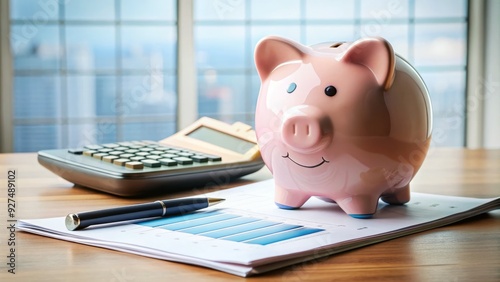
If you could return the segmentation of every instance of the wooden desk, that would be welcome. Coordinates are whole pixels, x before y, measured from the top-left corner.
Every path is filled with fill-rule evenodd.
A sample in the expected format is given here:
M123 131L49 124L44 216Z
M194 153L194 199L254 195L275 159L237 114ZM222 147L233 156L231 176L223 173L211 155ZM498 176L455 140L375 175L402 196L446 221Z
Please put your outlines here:
M1 189L0 230L0 281L6 281L4 277L14 281L187 281L234 280L239 278L229 274L199 267L148 258L130 254L57 240L21 232L16 232L16 275L8 274L5 261L9 251L6 241L9 232L6 228L7 218L6 197L7 170L13 169L17 171L16 219L63 216L71 212L153 200L153 198L137 199L124 199L75 187L46 170L37 163L35 154L0 154ZM361 281L384 280L411 281L500 281L500 211L497 210L453 225L381 243L309 262L302 263L249 279L254 280L292 281L311 280L336 280ZM413 183L412 190L427 193L476 197L491 197L500 196L500 151L449 149L435 149L430 151L428 158ZM271 177L265 169L236 183L242 184ZM196 190L191 192L179 193L164 198L177 197L202 191Z

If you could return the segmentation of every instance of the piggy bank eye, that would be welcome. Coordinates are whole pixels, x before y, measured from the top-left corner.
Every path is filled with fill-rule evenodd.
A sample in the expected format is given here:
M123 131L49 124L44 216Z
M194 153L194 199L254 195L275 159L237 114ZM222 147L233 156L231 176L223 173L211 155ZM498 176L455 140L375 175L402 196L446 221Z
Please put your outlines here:
M297 86L293 81L288 87L287 89L287 93L289 93L289 94L295 91L295 90Z
M324 91L327 96L331 97L335 95L336 95L337 91L337 90L334 86L330 85L326 87Z

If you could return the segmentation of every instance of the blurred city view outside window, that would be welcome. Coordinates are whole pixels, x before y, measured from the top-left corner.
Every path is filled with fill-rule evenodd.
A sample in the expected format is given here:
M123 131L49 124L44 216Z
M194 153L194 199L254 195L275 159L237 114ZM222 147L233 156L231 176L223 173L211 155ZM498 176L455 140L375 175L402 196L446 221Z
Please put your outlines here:
M70 0L66 1L46 0L11 0L11 42L14 65L14 118L14 151L33 151L52 148L77 147L86 144L109 142L124 140L160 139L172 134L176 128L176 113L177 23L176 0Z
M177 71L177 0L10 0L11 14L11 41L14 69L13 117L14 151L33 151L52 148L78 147L84 144L143 139L158 140L175 133L177 111L194 110L177 108ZM395 51L414 65L423 77L430 91L434 113L434 128L444 132L433 146L463 146L465 131L465 93L468 14L466 0L271 0L193 0L194 43L196 64L199 116L209 116L228 122L241 121L253 125L254 111L260 85L253 61L253 51L256 43L266 35L279 35L308 45L324 42L352 41L365 36L382 36L391 42Z
M417 68L427 84L433 104L434 129L440 131L439 138L433 139L433 146L463 146L465 135L465 116L468 4L466 0L285 0L216 0L212 1L194 0L194 33L198 79L198 110L200 116L210 116L230 122L237 120L253 124L254 109L260 86L260 82L254 67L253 56L255 44L262 38L268 35L278 35L309 45L325 42L353 41L366 36L380 36L386 38L393 46L395 52L404 57Z

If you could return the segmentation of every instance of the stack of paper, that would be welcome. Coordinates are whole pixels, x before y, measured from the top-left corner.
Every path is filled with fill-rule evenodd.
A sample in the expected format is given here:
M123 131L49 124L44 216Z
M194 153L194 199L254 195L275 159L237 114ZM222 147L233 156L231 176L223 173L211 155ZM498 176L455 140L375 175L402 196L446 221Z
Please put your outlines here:
M380 202L378 211L372 219L354 219L347 215L336 205L312 197L300 210L281 210L274 205L274 182L270 180L231 189L205 194L208 197L226 198L225 202L203 211L181 216L155 219L145 221L92 227L78 231L68 231L65 226L64 217L43 219L22 220L17 224L20 230L45 236L167 260L199 265L242 276L261 273L296 263L325 256L456 222L500 207L500 198L490 199L479 199L412 193L412 200L404 206L392 206Z

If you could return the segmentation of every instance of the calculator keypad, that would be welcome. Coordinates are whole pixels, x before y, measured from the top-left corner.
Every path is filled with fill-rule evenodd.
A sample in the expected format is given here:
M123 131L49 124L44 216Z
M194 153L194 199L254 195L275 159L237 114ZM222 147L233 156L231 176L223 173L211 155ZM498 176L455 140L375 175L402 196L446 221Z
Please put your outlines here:
M96 161L101 161L135 170L140 170L145 168L143 167L155 168L193 165L194 163L203 164L207 164L210 162L219 162L223 160L220 156L210 155L182 148L170 147L151 141L133 141L129 142L110 143L99 145L88 145L81 149L69 149L68 153L74 154L96 159Z

